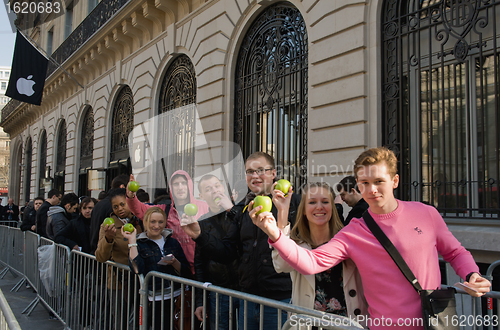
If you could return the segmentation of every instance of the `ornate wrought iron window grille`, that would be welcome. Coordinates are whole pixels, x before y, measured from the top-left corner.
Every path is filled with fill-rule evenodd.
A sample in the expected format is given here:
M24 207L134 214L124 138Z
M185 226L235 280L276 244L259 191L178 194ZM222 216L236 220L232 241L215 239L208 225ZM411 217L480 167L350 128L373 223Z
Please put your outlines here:
M25 180L24 184L25 194L25 201L30 201L31 176L32 166L32 142L31 138L29 138L26 144L25 157Z
M167 120L158 124L162 126L158 131L167 133L159 138L163 141L159 143L169 156L165 161L168 175L170 175L177 170L182 169L194 176L194 157L195 135L195 106L190 110L176 112L171 118L169 115ZM179 55L171 64L168 68L163 79L160 91L158 113L162 114L174 109L191 104L196 104L196 74L192 63L188 56L184 55ZM163 178L163 173L160 166L157 171Z
M500 160L499 71L500 58L498 41L500 1L484 1L480 0L464 1L405 1L387 0L382 13L383 105L383 143L398 153L400 180L398 197L405 200L419 200L436 206L444 217L457 217L498 219L500 199Z
M235 88L235 107L234 140L241 146L244 158L257 151L266 152L274 156L279 176L290 180L295 187L299 187L307 182L307 118L308 96L308 38L305 23L299 11L286 3L279 3L268 8L258 16L249 29L239 50L236 67Z
M132 90L127 86L122 88L117 97L114 108L112 122L111 145L111 161L126 159L129 157L128 150L129 147L128 142L128 137L133 128L134 104Z
M41 135L41 136L38 148L39 152L39 187L38 196L44 196L45 190L45 181L44 183L45 175L45 171L47 155L47 138L45 130L44 130Z
M88 106L86 110L82 124L80 154L80 169L92 167L93 150L94 136L94 120L93 111L92 107Z
M66 124L64 120L63 120L60 125L58 133L57 142L58 142L57 149L56 175L64 175L65 168L66 164L66 159L67 139L67 135Z

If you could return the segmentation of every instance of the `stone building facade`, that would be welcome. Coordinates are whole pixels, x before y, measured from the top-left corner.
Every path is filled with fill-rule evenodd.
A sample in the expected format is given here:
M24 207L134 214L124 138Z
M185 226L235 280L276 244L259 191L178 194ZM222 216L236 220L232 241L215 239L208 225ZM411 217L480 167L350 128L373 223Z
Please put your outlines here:
M245 156L258 149L271 152L283 169L281 174L299 185L307 181L325 180L333 184L353 171L353 161L360 152L370 147L385 145L397 152L402 185L398 192L400 198L431 203L440 210L454 233L480 262L489 263L500 258L498 204L500 200L498 109L499 100L497 26L498 2L471 1L467 4L453 1L337 0L189 0L93 1L81 0L76 2L62 1L64 12L61 16L19 17L19 26L53 56L73 78L54 66L49 69L41 107L11 101L4 110L1 125L12 137L11 159L25 167L12 169L10 190L23 202L54 187L70 192L95 195L106 186L112 176L130 170L129 144L116 142L134 127L172 108L195 102L206 141L232 141L240 145ZM155 175L148 175L139 180L148 190L154 185ZM229 151L221 148L217 162L226 162ZM206 164L184 164L180 166L202 166Z

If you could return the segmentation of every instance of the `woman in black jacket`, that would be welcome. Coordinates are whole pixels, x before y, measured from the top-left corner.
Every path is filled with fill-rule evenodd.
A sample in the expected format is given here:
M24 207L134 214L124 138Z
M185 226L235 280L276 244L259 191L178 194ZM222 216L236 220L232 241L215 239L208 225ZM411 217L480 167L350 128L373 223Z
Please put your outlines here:
M90 230L91 212L97 202L96 199L89 197L85 197L80 204L80 216L76 219L71 220L68 225L55 236L55 242L66 245L71 249L78 250L86 253L90 253L90 235L89 237Z
M145 275L151 271L155 271L188 278L192 277L190 266L179 242L173 238L171 229L166 229L167 219L165 212L160 207L151 207L146 212L143 219L145 231L137 236L135 228L132 233L125 231L121 227L121 231L124 238L128 239L130 267L133 272ZM154 323L154 329L161 329L161 319L162 313L164 320L164 328L168 329L170 326L170 293L164 297L164 307L162 312L161 307L161 300L155 302ZM155 277L155 287L156 293L160 293L161 287L161 279ZM152 308L149 308L148 319L152 319ZM174 290L180 289L180 284L174 285ZM154 286L150 283L148 289L152 290ZM158 265L158 262L163 259L163 264ZM170 284L167 280L166 285Z

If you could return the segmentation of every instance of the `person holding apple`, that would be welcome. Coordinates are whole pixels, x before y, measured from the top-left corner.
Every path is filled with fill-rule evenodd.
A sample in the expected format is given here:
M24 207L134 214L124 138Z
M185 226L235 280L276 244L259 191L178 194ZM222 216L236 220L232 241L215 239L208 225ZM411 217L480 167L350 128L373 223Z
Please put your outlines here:
M224 186L216 176L208 174L201 178L198 184L201 199L207 202L209 208L209 212L201 216L198 220L200 230L207 234L217 239L221 240L228 234L232 224L227 214L234 206L230 198L226 195ZM236 290L239 290L238 279L238 259L234 259L231 263L227 264L218 262L213 260L211 252L196 245L194 261L195 271L195 280L202 282L208 282L218 286ZM229 329L229 297L224 295L219 295L218 318L218 328L216 328L216 310L217 310L215 294L209 292L207 309L209 322L209 328L213 330L221 329ZM203 296L201 292L196 292L196 307L195 314L198 320L203 321ZM232 313L234 317L233 322L235 322L235 318L238 302L233 300ZM189 222L194 220L185 213L182 220Z
M234 206L229 210L227 215L231 222L231 226L227 231L226 237L222 240L201 230L197 222L189 224L183 227L188 234L194 239L197 245L212 255L211 259L218 262L227 263L239 258L238 275L240 290L244 292L286 302L290 301L292 290L290 275L276 272L272 264L272 257L265 233L254 226L246 206L257 196L271 196L276 173L274 158L265 152L256 152L249 156L245 163L246 182L250 192L242 202ZM259 328L260 305L247 301L247 311L243 309L244 303L240 300L239 317L239 328L243 329L244 324L244 313L255 316L247 319L246 327L250 330ZM274 329L278 327L278 314L276 309L264 306L264 329ZM294 223L297 209L300 202L300 195L293 194L290 201L289 212L284 222ZM282 312L282 323L286 322L287 314ZM277 215L277 209L273 204L271 213Z
M435 290L441 287L441 276L439 268L439 255L452 266L457 273L475 291L465 289L471 296L479 297L490 291L491 283L479 274L479 269L472 256L451 233L438 211L434 207L417 202L403 201L395 199L393 190L398 187L397 160L393 152L385 147L366 150L356 159L354 172L361 194L370 207L364 217L371 217L397 249L424 290ZM386 329L388 324L396 325L400 319L421 320L404 327L410 330L423 330L421 300L418 293L403 274L389 254L370 230L364 218L355 218L328 242L312 250L298 246L296 242L287 237L279 226L280 220L276 221L271 213L263 213L253 217L254 223L269 236L269 242L287 263L302 274L307 275L321 273L349 258L353 260L359 269L368 306L369 317L366 321L371 330Z
M126 201L126 190L123 188L118 188L110 191L108 195L113 211L111 217L114 221L114 224L102 224L101 226L97 248L95 252L96 259L100 262L106 262L108 259L122 264L128 264L128 243L125 241L121 231L121 227L128 223L132 223L137 230L138 233L142 233L143 229L142 223L130 210Z
M191 267L192 272L194 275L194 264L195 242L182 230L180 220L184 213L184 209L187 204L193 204L197 207L198 211L194 218L196 220L202 215L208 212L208 206L206 202L195 199L194 195L193 183L188 173L182 170L175 171L170 179L169 184L172 204L162 204L156 205L166 212L167 216L167 227L173 230L172 236L181 244L188 261ZM127 187L127 203L132 213L141 219L143 219L145 212L153 206L141 202L138 199L135 192L129 189L132 181L136 181L133 175L130 175L130 181ZM134 190L139 187L133 187Z
M122 264L128 265L129 261L128 252L128 243L124 238L121 229L125 224L131 223L135 228L137 233L143 233L143 227L142 221L132 214L126 202L126 188L117 188L109 191L107 198L108 198L111 204L112 212L110 216L114 220L114 224L101 224L98 243L95 252L96 261L104 263L109 260ZM113 274L113 268L108 267L108 288L112 292L108 295L111 299L110 304L112 306L110 310L116 310L126 309L127 301L116 301L111 297L117 297L122 295L122 289L126 300L129 295L128 278L127 273L122 274L118 273ZM108 322L116 322L119 328L124 328L127 321L125 313L122 313L122 319L116 315L114 321L107 317ZM129 297L135 297L131 292ZM104 325L104 328L109 328L109 325ZM113 306L116 302L119 306Z
M128 241L129 253L129 262L131 270L135 273L145 275L151 271L156 271L168 274L190 278L192 277L190 267L182 248L178 241L172 237L173 230L166 228L167 220L165 212L159 207L154 206L148 209L144 215L144 225L145 231L139 234L135 228L132 232L125 231L122 226L121 233ZM164 299L163 306L163 310L161 309L162 301L150 302L150 306L148 316L148 324L152 324L152 319L154 318L154 329L162 329L161 318L163 314L163 325L165 329L170 328L170 310L171 306L170 295L167 295ZM157 293L161 293L161 278L155 278L154 288ZM174 290L180 289L180 283L174 283ZM150 281L148 289L153 291L153 283ZM164 259L164 264L157 264L163 259Z
M105 218L109 216L113 211L109 198L106 194L95 206L91 214L91 223L90 236L91 244L91 254L95 255L95 251L98 243L101 226ZM111 185L110 190L126 187L129 179L128 175L121 174L113 178Z
M318 310L342 316L348 316L354 319L359 315L367 315L367 305L364 295L359 273L353 261L349 259L321 273L314 275L303 275L291 267L287 262L282 259L277 251L273 249L272 253L274 269L278 272L290 273L292 281L292 303L299 306ZM298 207L296 221L293 227L286 225L282 231L283 235L291 238L296 244L309 250L325 244L344 227L334 207L335 194L329 185L323 182L308 183L302 192L301 202ZM275 189L273 193L273 203L278 207L278 219L285 220L288 213L288 204L291 199L292 190L286 196L281 189ZM250 209L250 214L259 213L254 211ZM277 225L283 228L283 223ZM253 204L248 207L253 209Z

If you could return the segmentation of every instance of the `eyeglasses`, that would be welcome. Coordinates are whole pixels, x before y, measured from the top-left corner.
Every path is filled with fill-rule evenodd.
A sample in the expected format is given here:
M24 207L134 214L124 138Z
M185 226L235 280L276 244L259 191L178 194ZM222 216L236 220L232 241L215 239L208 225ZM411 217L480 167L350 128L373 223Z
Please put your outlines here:
M254 172L255 173L259 176L265 174L265 172L274 170L272 169L274 168L260 168L255 170L249 169L245 171L247 176L253 176Z

